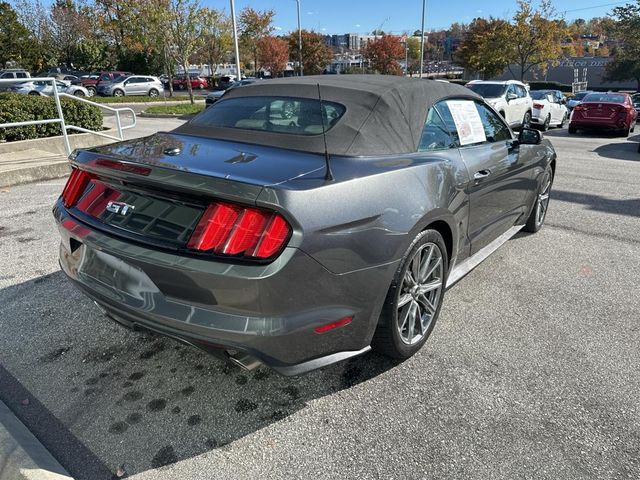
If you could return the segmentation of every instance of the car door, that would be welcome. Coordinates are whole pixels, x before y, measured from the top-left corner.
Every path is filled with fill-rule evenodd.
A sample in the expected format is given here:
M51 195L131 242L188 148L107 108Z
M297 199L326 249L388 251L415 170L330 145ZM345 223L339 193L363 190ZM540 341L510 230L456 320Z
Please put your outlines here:
M139 94L140 86L140 79L137 77L131 77L125 81L125 89L126 95L137 95Z
M456 125L460 146L460 153L469 175L470 181L467 187L469 202L468 236L471 244L471 254L475 253L512 227L526 212L526 203L532 180L532 168L520 160L519 149L511 131L500 116L482 102L466 100L474 105L485 137L469 143L465 142L462 138L460 125ZM448 100L437 104L438 112L445 118L447 123L455 122L452 102Z

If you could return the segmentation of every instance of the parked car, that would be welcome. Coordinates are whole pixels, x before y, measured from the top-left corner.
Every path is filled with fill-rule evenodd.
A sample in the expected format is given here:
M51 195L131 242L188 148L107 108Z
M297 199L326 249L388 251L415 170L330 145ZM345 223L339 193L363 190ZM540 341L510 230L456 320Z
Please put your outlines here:
M566 106L566 101L560 91L552 90L539 90L530 92L533 101L532 108L532 116L531 121L532 125L538 126L545 131L551 126L558 127L563 127L569 115Z
M197 89L201 90L209 87L208 81L198 75L191 75L190 73L189 77L191 84L192 89ZM184 90L187 88L187 79L184 77L178 77L173 79L173 89Z
M638 114L634 107L629 94L625 93L591 93L584 97L581 103L574 108L571 115L568 129L570 134L576 134L578 129L589 129L617 131L622 135L628 137L629 133L634 131L637 120Z
M102 83L98 84L97 91L98 94L108 96L115 96L146 95L152 97L156 97L165 91L162 83L157 77L145 76L138 76L134 75L126 77L120 77L109 83Z
M330 75L276 79L230 90L224 98L173 131L99 147L76 150L70 157L72 173L53 211L61 235L60 264L65 274L109 317L126 326L170 335L250 370L262 362L284 375L295 375L364 353L372 349L400 359L416 354L433 330L447 289L520 229L536 233L544 224L556 162L554 147L538 130L524 129L516 137L505 121L481 97L459 85L378 75Z
M529 127L531 123L533 102L530 96L526 85L518 81L513 80L503 81L476 81L469 82L466 86L473 91L485 98L490 105L498 112L502 115L512 128Z
M595 92L589 91L581 91L583 92L578 92L573 95L568 101L567 104L567 108L569 109L569 113L578 105L582 102L583 98L587 95Z
M206 96L205 101L206 107L210 106L221 98L228 90L239 87L249 85L254 83L259 80L255 78L247 78L240 81L233 82L226 90L216 90L210 93Z
M217 82L217 88L220 89L225 90L229 88L236 80L237 77L234 75L226 75L220 77Z
M636 93L631 95L631 100L636 111L640 114L640 93Z
M27 95L32 95L49 96L53 95L53 87L51 82L43 81L29 81L9 87L9 91ZM57 92L82 97L89 96L88 90L79 85L74 85L69 82L59 80L55 80Z
M18 79L23 78L25 79L30 78L30 73L23 69L4 69L0 71L0 79ZM0 92L8 90L11 85L0 85Z
M103 71L97 74L93 73L86 77L80 77L80 84L89 91L89 96L93 96L97 93L98 87L101 84L110 83L119 78L134 75L130 72L118 71Z

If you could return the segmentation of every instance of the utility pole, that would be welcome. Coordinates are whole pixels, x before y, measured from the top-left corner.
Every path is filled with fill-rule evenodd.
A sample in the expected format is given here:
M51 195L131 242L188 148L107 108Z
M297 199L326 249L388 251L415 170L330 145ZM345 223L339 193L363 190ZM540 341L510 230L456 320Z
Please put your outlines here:
M300 0L295 0L297 4L297 12L298 30L298 34L299 66L299 70L300 76L303 76L303 72L302 51L302 37L301 28L300 5Z
M235 11L235 0L230 0L233 33L235 56L236 67L237 75L237 81L242 80L241 76L240 61L237 30L237 25Z
M426 0L422 0L422 21L421 34L422 32L420 51L420 63L419 61L420 69L419 76L421 79L423 74L424 54L424 46L425 26L425 21Z

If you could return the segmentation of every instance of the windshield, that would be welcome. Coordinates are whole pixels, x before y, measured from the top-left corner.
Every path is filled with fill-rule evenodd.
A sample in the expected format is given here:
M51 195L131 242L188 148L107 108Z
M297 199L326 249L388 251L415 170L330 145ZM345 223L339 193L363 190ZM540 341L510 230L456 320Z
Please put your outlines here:
M314 99L288 97L257 96L253 97L237 97L219 101L199 114L190 122L193 126L254 130L305 136L322 134L323 130L328 131L337 123L346 110L344 106L338 103L322 101L322 114L319 100Z
M488 98L495 98L500 97L505 94L506 89L506 85L500 84L493 84L479 83L477 84L472 84L468 86L471 90L483 97Z
M585 96L589 94L589 92L578 92L580 93L576 93L573 97L572 100L582 100Z
M596 93L592 93L583 98L583 103L591 102L590 103L596 102L605 103L625 103L625 95L610 94L602 93L604 94Z
M548 92L542 91L531 91L530 94L531 98L535 100L546 100L547 98Z

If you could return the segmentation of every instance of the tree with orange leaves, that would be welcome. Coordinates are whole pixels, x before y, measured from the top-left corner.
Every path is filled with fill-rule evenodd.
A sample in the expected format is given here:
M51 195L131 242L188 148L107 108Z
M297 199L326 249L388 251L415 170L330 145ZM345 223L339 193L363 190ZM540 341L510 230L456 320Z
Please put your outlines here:
M363 55L369 62L372 69L379 73L384 74L402 75L402 69L397 59L403 58L405 54L405 49L402 44L399 36L393 35L382 35L381 37L370 40L364 49Z

